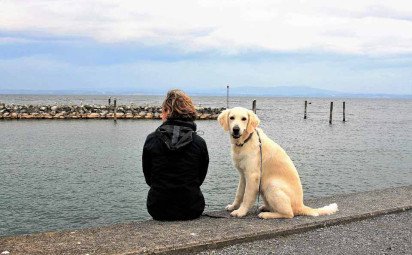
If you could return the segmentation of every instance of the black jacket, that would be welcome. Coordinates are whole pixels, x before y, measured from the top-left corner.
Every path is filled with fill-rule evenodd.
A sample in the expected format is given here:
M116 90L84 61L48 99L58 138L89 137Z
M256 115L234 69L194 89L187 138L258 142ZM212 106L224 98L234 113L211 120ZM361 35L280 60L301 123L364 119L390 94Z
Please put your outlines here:
M169 119L147 137L143 150L143 170L146 182L150 187L147 200L147 208L150 215L156 220L187 220L197 218L202 214L205 204L203 195L200 188L206 176L209 160L207 147L205 141L201 137L196 134L196 125L194 122L174 119Z

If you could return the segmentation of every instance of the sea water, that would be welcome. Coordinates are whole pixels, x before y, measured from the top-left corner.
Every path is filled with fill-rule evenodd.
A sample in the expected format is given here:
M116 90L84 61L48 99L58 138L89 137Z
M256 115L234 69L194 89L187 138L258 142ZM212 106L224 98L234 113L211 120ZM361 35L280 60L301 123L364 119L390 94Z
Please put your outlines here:
M1 120L0 128L0 236L46 231L100 226L117 223L151 219L146 210L146 199L148 188L143 177L141 162L142 149L146 136L161 124L161 120L118 120L116 124L111 120ZM229 99L229 107L238 106L251 107L253 99L257 99L257 113L261 121L261 127L266 134L285 149L293 161L301 177L305 199L311 198L408 185L412 185L412 99L347 99L243 97ZM233 201L238 181L238 174L231 162L229 135L222 130L216 121L197 121L198 130L208 145L210 163L207 176L201 188L205 197L208 211L220 210ZM0 95L0 101L9 104L107 104L108 96L56 96ZM118 104L160 105L164 97L156 96L117 96ZM194 104L209 107L226 107L226 97L193 97ZM329 105L334 100L333 124L329 126ZM307 118L303 120L304 100L309 100ZM342 101L346 101L346 122L342 122Z

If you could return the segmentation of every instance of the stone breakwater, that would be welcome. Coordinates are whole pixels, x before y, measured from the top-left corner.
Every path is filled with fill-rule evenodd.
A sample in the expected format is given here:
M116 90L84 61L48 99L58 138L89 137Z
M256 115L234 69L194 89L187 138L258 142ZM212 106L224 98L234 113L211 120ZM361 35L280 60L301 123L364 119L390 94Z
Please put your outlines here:
M112 105L32 105L7 105L3 103L0 103L0 120L27 119L115 119L115 115L117 119L161 119L161 107L157 106L145 106L125 105L118 105L116 108ZM218 114L225 108L217 108L197 107L197 119L202 120L210 120L217 119Z

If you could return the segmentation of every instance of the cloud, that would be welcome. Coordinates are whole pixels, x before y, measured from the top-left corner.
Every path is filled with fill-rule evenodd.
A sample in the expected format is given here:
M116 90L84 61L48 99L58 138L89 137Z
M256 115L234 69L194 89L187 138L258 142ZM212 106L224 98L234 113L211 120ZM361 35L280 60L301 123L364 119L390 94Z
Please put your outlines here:
M412 53L412 4L404 0L383 1L379 0L315 1L281 0L269 1L257 0L253 1L239 0L192 0L162 1L158 0L144 1L74 1L51 1L47 0L31 1L14 1L2 0L0 4L0 32L41 34L54 37L66 36L81 37L105 43L115 43L136 42L146 45L166 45L175 47L182 51L193 52L216 50L228 54L236 54L254 50L279 52L308 51L322 51L343 53L376 55Z

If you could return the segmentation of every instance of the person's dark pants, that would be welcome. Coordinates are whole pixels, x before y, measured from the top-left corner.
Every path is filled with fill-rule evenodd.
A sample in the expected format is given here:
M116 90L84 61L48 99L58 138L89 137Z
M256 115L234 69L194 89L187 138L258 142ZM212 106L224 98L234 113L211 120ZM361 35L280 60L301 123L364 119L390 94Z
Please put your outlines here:
M168 194L159 194L159 192L153 191L152 188L149 192L147 200L147 208L149 213L154 220L165 221L192 220L200 217L203 212L205 207L205 203L203 195L198 193L194 197L191 193L189 197L187 194L183 195L176 194L172 195Z

